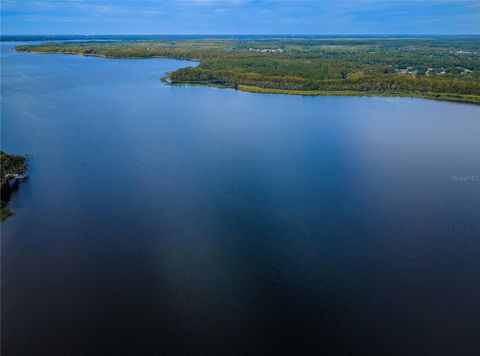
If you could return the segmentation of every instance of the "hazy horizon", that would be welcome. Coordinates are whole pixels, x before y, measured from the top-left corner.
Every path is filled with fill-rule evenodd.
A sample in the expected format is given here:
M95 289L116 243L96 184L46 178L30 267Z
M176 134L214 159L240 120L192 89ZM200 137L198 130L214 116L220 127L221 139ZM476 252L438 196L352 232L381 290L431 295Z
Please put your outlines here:
M107 33L96 33L80 34L82 33L70 34L61 33L57 34L49 33L44 34L36 33L13 33L11 34L2 34L1 37L28 36L61 37L73 37L77 36L82 37L95 37L102 36L115 37L130 36L134 37L149 36L161 36L170 37L177 36L200 37L211 37L215 36L230 37L236 36L241 37L255 36L256 37L268 37L266 36L277 37L340 37L344 38L349 36L356 37L418 37L416 38L441 36L442 37L459 37L463 36L480 37L480 33L469 33L447 34L438 33L412 34L379 33L371 34L354 33L344 34L335 34L337 33L325 34L279 33L280 34L258 33L213 33L209 34L179 33L140 33L136 34L130 33L117 34Z

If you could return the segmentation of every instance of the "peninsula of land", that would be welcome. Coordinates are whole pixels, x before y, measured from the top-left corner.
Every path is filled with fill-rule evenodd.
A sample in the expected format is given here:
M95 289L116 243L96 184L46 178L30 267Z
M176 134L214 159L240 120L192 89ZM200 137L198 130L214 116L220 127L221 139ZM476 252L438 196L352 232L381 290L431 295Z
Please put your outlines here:
M480 103L480 36L396 37L307 37L303 38L293 37L258 37L181 38L156 40L121 40L97 42L51 42L33 45L21 45L16 47L17 51L72 54L118 58L170 58L192 60L200 62L198 66L182 68L168 74L162 79L171 84L190 84L219 86L254 92L308 95L360 95L420 97L433 99Z

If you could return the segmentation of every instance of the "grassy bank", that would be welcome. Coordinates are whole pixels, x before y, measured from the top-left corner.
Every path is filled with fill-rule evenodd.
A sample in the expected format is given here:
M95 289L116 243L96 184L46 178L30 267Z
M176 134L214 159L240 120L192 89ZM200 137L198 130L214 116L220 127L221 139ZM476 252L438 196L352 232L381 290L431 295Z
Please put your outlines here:
M372 92L350 91L338 91L314 90L310 91L300 90L288 90L256 87L254 86L240 85L236 88L239 90L256 93L283 94L291 95L314 96L320 95L325 96L379 96L402 97L412 97L432 99L450 101L480 104L480 96L472 95L436 94L438 93L419 93L383 92Z

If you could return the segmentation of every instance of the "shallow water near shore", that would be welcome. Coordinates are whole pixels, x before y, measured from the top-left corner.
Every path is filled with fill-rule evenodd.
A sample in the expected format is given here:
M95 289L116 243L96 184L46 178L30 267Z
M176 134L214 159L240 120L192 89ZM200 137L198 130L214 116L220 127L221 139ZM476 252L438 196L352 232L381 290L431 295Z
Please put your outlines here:
M480 213L480 106L406 98L344 97L308 97L253 93L207 87L169 86L158 80L166 72L194 63L168 59L129 60L12 52L13 43L2 43L1 145L4 152L30 155L29 181L21 185L8 205L17 215L2 223L1 239L2 355L280 354L358 353L377 354L466 354L475 351L480 323Z

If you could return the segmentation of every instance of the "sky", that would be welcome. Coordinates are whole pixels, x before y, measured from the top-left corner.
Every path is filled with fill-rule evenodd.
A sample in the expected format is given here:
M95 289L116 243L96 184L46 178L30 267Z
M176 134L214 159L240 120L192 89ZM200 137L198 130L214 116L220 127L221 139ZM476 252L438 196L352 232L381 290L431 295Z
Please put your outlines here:
M378 34L480 34L480 1L442 0L414 0L392 1L368 0L306 1L284 0L116 0L50 0L46 1L12 0L1 0L1 31L3 35L14 34L191 34Z

